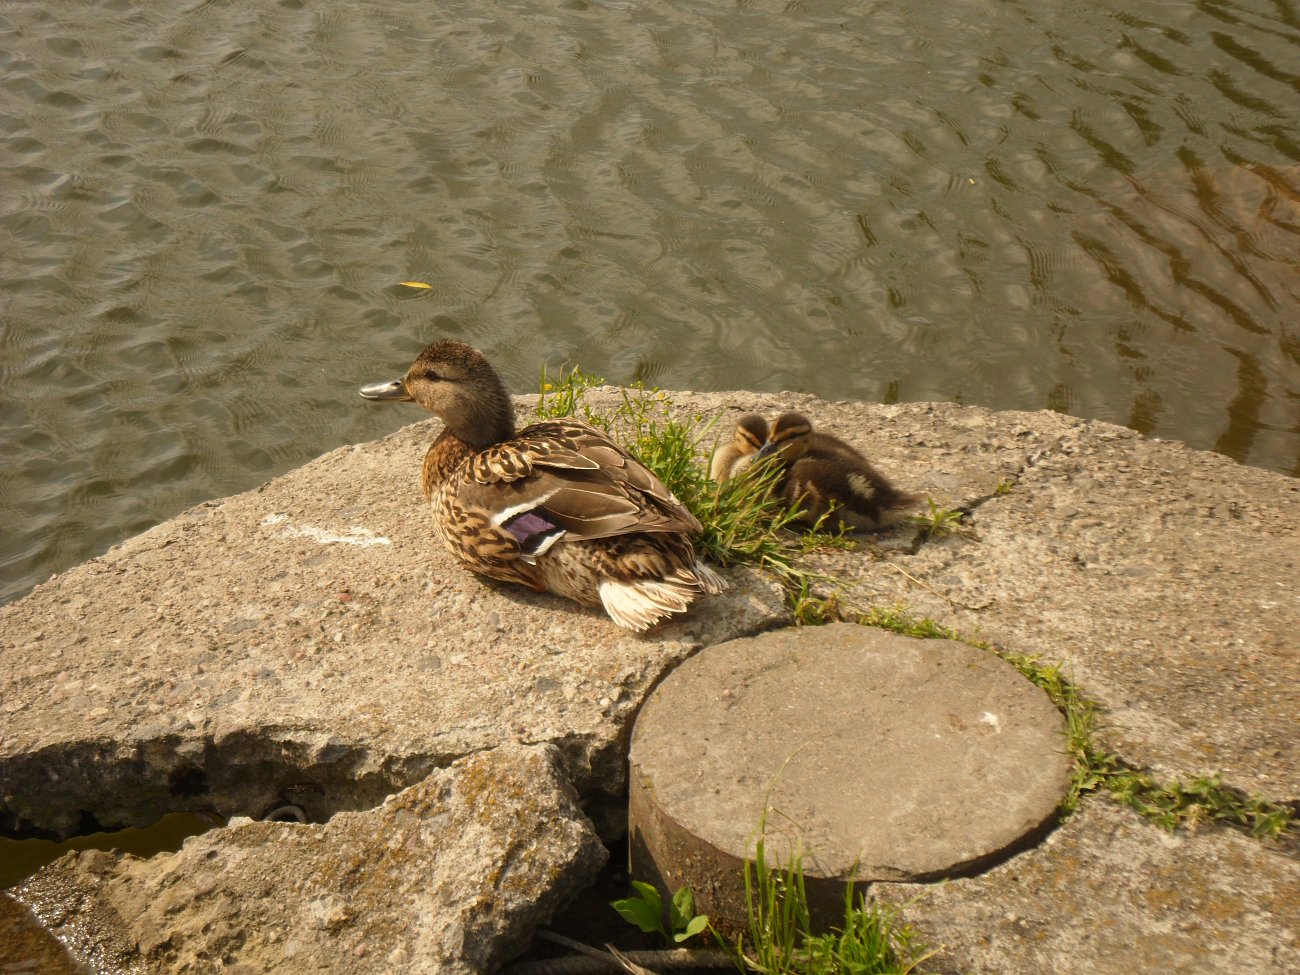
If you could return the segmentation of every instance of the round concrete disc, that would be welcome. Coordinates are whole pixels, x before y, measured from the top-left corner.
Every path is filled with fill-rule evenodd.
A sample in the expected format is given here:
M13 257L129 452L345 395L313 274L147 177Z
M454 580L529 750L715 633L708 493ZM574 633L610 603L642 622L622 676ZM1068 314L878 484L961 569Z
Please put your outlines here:
M875 628L838 624L777 631L710 647L674 671L649 698L635 725L631 749L631 828L633 869L673 890L686 884L716 913L743 888L743 860L752 857L762 827L768 862L785 862L797 845L810 886L826 880L830 899L842 904L845 880L930 880L973 870L996 860L1051 827L1072 767L1064 749L1064 719L1043 692L994 655L955 641L910 639Z

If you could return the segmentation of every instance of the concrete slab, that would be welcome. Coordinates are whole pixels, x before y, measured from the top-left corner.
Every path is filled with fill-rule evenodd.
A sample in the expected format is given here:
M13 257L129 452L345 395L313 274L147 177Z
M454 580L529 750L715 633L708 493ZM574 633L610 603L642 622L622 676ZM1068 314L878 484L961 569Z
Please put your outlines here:
M667 890L691 886L701 911L743 927L743 862L751 858L761 829L769 857L788 864L795 848L805 852L804 875L813 898L841 916L845 881L934 880L975 870L1033 841L1054 823L1069 782L1071 763L1064 751L1064 720L1045 694L1010 666L984 651L953 641L911 639L868 627L838 624L819 628L786 629L712 646L677 668L648 699L634 728L630 760L631 828L634 874L659 876Z
M808 565L853 582L844 602L852 609L899 605L962 632L1050 662L1064 662L1077 684L1104 705L1103 742L1127 760L1171 778L1221 772L1231 785L1287 802L1300 799L1300 651L1300 481L1176 444L1151 441L1116 426L1057 417L1046 426L1052 438L1044 442L1038 415L960 411L961 422L917 410L928 419L928 451L913 458L955 478L937 498L943 506L974 505L968 533L884 552L884 560L839 554L813 557ZM1035 444L1018 471L1008 471L1009 443ZM875 424L866 414L841 432L865 436ZM1009 491L989 492L989 483L1005 476Z
M873 896L898 905L926 943L942 949L924 969L942 975L1111 975L1118 972L1159 972L1165 975L1289 975L1300 970L1300 863L1280 849L1225 829L1167 834L1129 811L1095 798L1041 845L981 875L936 886L881 884L872 889Z
M786 617L779 587L749 571L733 571L728 594L699 601L689 614L641 638L623 631L602 615L549 595L482 580L453 563L434 536L418 484L421 455L438 428L428 421L380 441L336 451L253 492L200 506L44 584L23 600L0 608L0 830L11 835L67 835L103 826L145 825L167 811L199 808L255 817L288 800L304 807L312 819L370 806L461 756L514 740L557 743L582 794L622 792L625 731L644 694L666 671L705 644L771 627Z
M749 572L730 572L731 593L699 603L686 618L641 639L568 602L483 582L454 565L432 538L416 481L419 459L436 425L415 424L385 440L339 450L254 492L201 506L48 583L0 612L0 832L55 835L150 821L165 812L209 806L228 814L260 814L288 800L315 819L372 809L390 795L467 756L521 742L552 743L584 801L618 796L624 786L623 755L631 718L657 680L703 646L772 628L788 618L777 587ZM679 417L720 415L719 433L741 412L798 410L861 448L899 485L972 510L974 536L925 540L909 525L876 537L864 552L813 555L808 564L853 581L848 601L863 608L899 604L961 631L1070 666L1083 691L1106 704L1105 742L1126 760L1169 776L1224 771L1227 784L1292 802L1300 800L1300 742L1293 732L1300 707L1300 600L1300 482L1115 427L1047 413L999 413L945 404L828 404L801 394L674 394ZM1207 878L1222 857L1216 897L1194 897L1132 922L1206 930L1234 891L1294 890L1294 851L1216 832L1195 835ZM1134 897L1144 869L1158 878L1183 876L1158 855L1167 839L1149 827L1115 831L1092 813L1068 825L1132 852ZM1026 878L1026 898L1038 897L1041 926L1070 928L1085 906L1067 898L1052 910L1053 880ZM1244 930L1227 935L1252 962L1282 942L1248 916ZM983 944L988 916L972 908L943 937L958 944ZM168 918L178 928L203 913L197 897ZM1003 895L970 879L944 887ZM1071 944L1047 939L1065 967ZM219 852L229 830L204 838ZM410 917L399 898L391 911Z
M244 821L188 840L180 852L143 859L98 852L68 855L13 891L69 949L74 959L92 970L144 975L180 975L220 971L252 973L479 973L493 970L527 946L535 927L548 921L564 902L593 881L607 854L579 807L553 746L505 746L463 759L365 812L339 814L323 825Z

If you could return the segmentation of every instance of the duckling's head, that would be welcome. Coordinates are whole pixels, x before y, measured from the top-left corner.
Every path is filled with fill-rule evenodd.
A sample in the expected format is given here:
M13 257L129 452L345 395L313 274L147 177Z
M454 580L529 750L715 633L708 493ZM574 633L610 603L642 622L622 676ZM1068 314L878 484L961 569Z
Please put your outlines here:
M787 412L777 417L770 426L766 442L756 458L756 462L777 455L783 463L789 464L805 454L808 449L808 438L812 430L811 423L801 413Z
M739 418L734 435L733 446L742 457L758 453L768 439L768 425L766 421L761 415L754 413L748 413Z
M508 392L496 372L478 350L464 343L445 339L428 346L410 367L403 379L364 386L360 391L361 397L374 401L413 401L441 417L451 434L471 446L481 448L509 439L515 432L513 411Z

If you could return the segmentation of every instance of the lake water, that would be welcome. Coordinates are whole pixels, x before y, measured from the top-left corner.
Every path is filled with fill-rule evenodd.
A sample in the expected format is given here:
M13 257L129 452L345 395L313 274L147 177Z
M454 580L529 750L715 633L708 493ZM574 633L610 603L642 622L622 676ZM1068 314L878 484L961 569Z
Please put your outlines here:
M617 383L638 379L669 388L806 390L831 399L941 400L1096 417L1300 475L1300 16L1292 0L847 2L397 0L341 4L266 0L164 4L8 1L0 11L0 598L13 599L44 578L201 500L250 488L333 447L382 435L420 414L366 406L354 392L361 383L396 376L428 340L456 336L482 347L516 391L534 391L542 365L578 364Z

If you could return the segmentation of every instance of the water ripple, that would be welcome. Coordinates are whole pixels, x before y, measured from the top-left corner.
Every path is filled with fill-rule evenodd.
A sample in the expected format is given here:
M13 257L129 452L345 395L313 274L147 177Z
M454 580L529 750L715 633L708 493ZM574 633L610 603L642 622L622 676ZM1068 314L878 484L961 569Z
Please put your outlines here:
M266 0L176 8L84 0L70 5L10 4L0 47L0 138L8 165L0 200L0 382L7 465L0 482L5 597L194 501L246 488L340 443L379 435L412 415L358 409L352 387L398 370L427 339L448 334L481 344L520 390L534 386L541 362L576 363L618 382L639 377L671 387L805 389L831 398L940 399L1095 416L1300 474L1300 344L1300 146L1294 112L1300 27L1291 6L1257 0L1133 1L1045 7L1023 1L846 5L825 0L741 4L491 0L311 7Z

